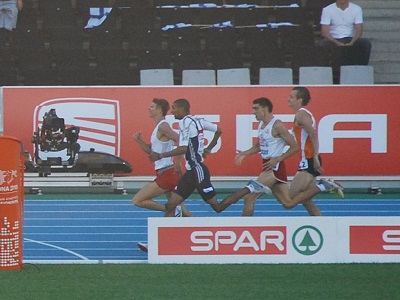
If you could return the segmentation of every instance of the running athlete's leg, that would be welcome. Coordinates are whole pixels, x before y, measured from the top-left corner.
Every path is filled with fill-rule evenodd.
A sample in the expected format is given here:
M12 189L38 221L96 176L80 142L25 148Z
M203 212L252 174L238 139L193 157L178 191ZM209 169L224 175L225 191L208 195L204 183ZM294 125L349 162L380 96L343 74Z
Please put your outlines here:
M302 204L304 207L308 212L310 216L322 216L322 214L319 208L314 202L311 198L310 200L303 202Z
M184 204L183 202L181 205L183 217L194 217L194 215L188 210Z
M192 217L194 216L186 207L183 202L180 205L180 206L182 210L182 216L185 217ZM169 200L172 194L172 191L168 191L164 194L166 195L168 200Z
M264 194L261 193L250 193L244 197L244 206L242 212L242 216L252 216L254 213L255 207L255 203L258 198ZM272 194L273 192L273 187L276 185L277 181L273 174L273 172L269 171L267 172L263 172L258 176L257 181L265 186L266 186L271 189Z
M271 188L273 194L276 198L282 205L285 209L291 209L296 206L296 205L290 197L289 187L287 183L281 182L276 182Z
M211 206L216 205L214 206L218 209L215 211L220 212L224 210L229 206L235 203L245 196L246 195L250 193L250 190L246 187L243 188L229 195L222 200L223 201L218 204L219 203L211 203L210 201L208 202Z
M242 211L242 216L253 216L255 208L255 203L258 198L263 194L261 193L249 193L251 194L247 194L244 198L244 205Z
M172 191L170 196L165 206L165 217L174 217L175 215L175 210L176 206L180 205L184 200L185 199L175 192Z
M135 205L142 208L151 209L149 210L165 211L165 205L157 202L152 199L165 193L166 191L158 186L155 182L150 182L145 185L141 190L139 190L137 194L133 197L132 202Z
M316 178L311 174L305 171L300 171L296 173L290 186L290 196L292 200L295 205L302 203L311 216L317 216L322 214L319 209L312 200L312 196L313 197L321 191L316 184Z
M254 187L247 185L247 186L231 194L226 197L219 203L214 204L218 210L217 212L220 212L224 210L229 206L237 202L244 197L249 194L254 194ZM258 182L268 187L274 183L275 179L272 174L272 172L262 172L257 179ZM262 195L262 193L256 193L257 197L253 200L254 197L252 196L248 198L248 208L250 212L252 206L254 209L254 203L250 202L254 201ZM246 201L245 204L246 206Z

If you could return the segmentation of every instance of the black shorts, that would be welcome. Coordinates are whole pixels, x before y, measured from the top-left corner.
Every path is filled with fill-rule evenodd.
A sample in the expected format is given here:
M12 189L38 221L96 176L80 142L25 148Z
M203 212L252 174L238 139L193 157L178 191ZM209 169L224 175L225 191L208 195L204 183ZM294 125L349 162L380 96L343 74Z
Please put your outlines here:
M314 166L314 162L313 158L309 158L311 159L307 159L307 168L299 168L298 172L299 171L306 171L315 177L322 175L317 171L315 170ZM322 166L322 160L321 156L318 156L319 161L321 166Z
M205 164L200 164L193 169L186 171L179 182L175 191L179 195L184 199L186 199L194 192L195 188L199 193L205 202L216 196L215 190L211 183L209 170Z

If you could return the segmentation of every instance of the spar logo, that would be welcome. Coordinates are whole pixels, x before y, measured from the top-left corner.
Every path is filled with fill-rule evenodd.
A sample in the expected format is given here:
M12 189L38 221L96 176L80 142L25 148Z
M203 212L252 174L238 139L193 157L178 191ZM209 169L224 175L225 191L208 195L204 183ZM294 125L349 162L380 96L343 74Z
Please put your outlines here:
M308 225L298 228L294 233L292 239L292 243L295 250L299 253L305 255L313 255L320 251L323 245L323 236L321 232L315 227Z
M283 255L287 253L287 239L286 226L239 226L237 227L205 227L197 228L189 227L162 227L158 228L158 236L159 240L158 247L158 254L161 255Z
M95 98L59 98L48 100L43 102L35 108L33 119L34 121L33 128L36 132L39 126L41 128L44 114L51 109L55 109L58 117L64 119L66 127L73 125L80 128L79 138L78 142L81 146L81 150L88 151L93 148L97 151L107 153L118 156L120 155L120 112L118 100Z

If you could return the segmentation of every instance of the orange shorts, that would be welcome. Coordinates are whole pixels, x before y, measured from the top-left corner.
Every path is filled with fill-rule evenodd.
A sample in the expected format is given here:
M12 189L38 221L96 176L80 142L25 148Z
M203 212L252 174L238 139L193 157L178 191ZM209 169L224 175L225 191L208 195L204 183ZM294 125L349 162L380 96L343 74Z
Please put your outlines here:
M154 181L155 181L160 188L170 191L175 189L180 179L178 175L175 173L175 169L172 167L167 169L163 169L162 172L157 172L157 176Z

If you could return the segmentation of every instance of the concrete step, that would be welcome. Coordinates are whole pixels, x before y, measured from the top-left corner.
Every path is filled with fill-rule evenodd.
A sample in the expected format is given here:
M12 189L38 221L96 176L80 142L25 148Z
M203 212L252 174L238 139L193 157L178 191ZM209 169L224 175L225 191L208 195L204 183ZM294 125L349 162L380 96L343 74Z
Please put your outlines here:
M374 43L373 39L371 42L372 44L372 51L374 52L378 52L400 53L400 43L384 42L380 42ZM400 57L399 53L398 56Z
M351 2L353 2L361 6L364 10L369 9L387 9L385 8L394 9L400 9L400 1L396 0L354 0Z
M374 63L374 71L377 73L385 74L384 73L400 74L400 61L396 62L391 61L388 61L384 62Z
M398 31L400 27L400 21L399 19L379 18L374 18L372 19L364 19L364 27L366 31L383 31L381 32L391 31L398 32Z
M396 18L400 17L400 7L398 8L390 8L382 9L378 8L370 9L364 9L363 12L364 19L379 18Z
M374 80L375 84L400 84L400 73L392 74L386 72L384 73L379 73L375 72L374 76Z
M368 30L364 28L363 33L363 37L368 38L376 42L392 42L396 43L400 42L400 35L398 31L383 31L385 32L379 31L374 31Z
M376 51L374 47L373 46L370 59L370 63L376 62L387 61L392 61L396 62L400 61L400 58L398 53L396 52L386 52L382 51L380 52Z

